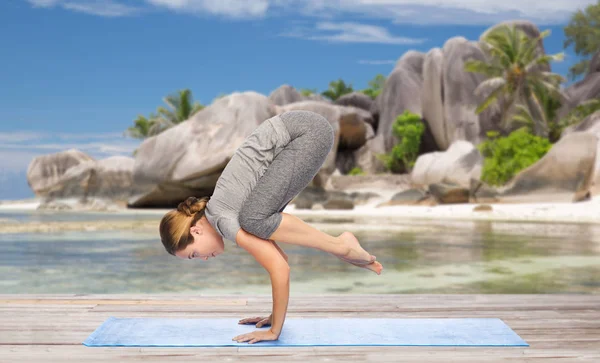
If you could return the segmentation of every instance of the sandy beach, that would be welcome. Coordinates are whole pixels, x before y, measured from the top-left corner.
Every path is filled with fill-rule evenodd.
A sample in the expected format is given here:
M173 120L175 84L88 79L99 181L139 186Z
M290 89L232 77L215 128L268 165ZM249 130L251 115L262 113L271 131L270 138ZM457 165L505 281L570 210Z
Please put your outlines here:
M441 221L499 221L522 222L585 223L600 224L600 196L591 200L577 203L542 203L520 204L488 204L492 210L476 211L477 204L460 204L429 206L389 206L377 207L385 198L374 200L366 204L356 206L353 210L327 210L316 208L311 210L296 209L294 205L288 206L284 211L300 217L308 217L314 220L325 218L329 221L340 220L351 218L366 220L374 218L386 228L393 228L394 222L400 219L430 220ZM0 204L0 233L18 233L22 232L39 233L65 231L145 230L154 232L157 227L159 219L168 209L124 209L106 212L93 212L99 215L96 221L58 221L45 223L33 222L20 222L10 218L10 213L30 213L35 212L40 202L34 199L20 201L5 201ZM140 216L139 220L103 220L102 215L120 215L118 214ZM48 211L44 213L74 213L74 211L57 212ZM377 226L369 225L364 228L377 228Z

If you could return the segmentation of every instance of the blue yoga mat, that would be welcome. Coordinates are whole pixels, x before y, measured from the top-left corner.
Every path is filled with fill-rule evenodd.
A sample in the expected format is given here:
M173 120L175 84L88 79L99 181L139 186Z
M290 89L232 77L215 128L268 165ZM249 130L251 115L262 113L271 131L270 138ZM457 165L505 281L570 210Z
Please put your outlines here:
M163 318L120 318L110 317L82 343L87 346L178 347L264 346L529 346L521 338L500 319L490 318L397 319L391 318L335 318L327 319L287 318L282 333L277 341L265 341L253 344L235 342L231 339L238 335L258 330L254 325L239 325L237 319L213 318L201 319Z

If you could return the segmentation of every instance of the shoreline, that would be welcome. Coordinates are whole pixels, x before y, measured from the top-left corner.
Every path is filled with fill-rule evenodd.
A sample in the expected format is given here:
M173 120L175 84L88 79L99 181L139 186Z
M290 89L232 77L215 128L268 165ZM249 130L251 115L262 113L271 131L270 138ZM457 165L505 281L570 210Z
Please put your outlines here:
M525 222L547 223L552 222L557 223L600 224L600 196L596 196L592 200L574 203L537 203L505 204L483 203L454 204L430 206L390 206L376 207L381 201L377 200L361 205L357 205L353 210L296 209L294 205L289 205L284 212L303 217L335 219L352 218L374 218L392 223L398 219L470 221ZM152 217L164 215L169 209L122 209L107 211L80 211L76 210L56 211L39 211L39 213L86 213L98 215L101 221L103 215L136 215ZM1 201L0 206L0 221L9 222L1 215L13 213L33 213L37 212L38 201L30 199L21 201ZM492 207L490 211L473 211L477 205L487 205Z

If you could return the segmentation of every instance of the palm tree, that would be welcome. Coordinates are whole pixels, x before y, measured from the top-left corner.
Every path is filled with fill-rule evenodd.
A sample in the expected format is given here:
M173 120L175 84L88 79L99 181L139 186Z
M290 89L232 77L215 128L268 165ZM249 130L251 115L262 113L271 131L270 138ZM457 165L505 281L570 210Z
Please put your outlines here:
M134 138L143 139L150 136L150 131L153 127L154 123L153 116L152 114L149 119L141 115L139 115L134 122L134 126L128 128L125 133L126 135Z
M197 102L193 102L193 98L191 90L187 89L183 89L162 99L170 109L163 107L157 107L158 116L155 120L152 130L155 133L159 133L184 121L189 119L195 114L204 108L204 106Z
M339 79L340 80L329 82L329 89L323 92L322 91L322 95L334 101L340 97L346 94L353 92L352 84L346 85L343 80Z
M518 111L517 120L522 121L526 119L533 124L535 135L548 135L548 114L545 109L543 98L547 96L564 99L564 95L559 88L561 83L565 81L564 77L546 70L551 61L558 61L563 59L563 53L552 55L540 54L536 51L541 40L549 35L549 30L543 32L537 37L529 37L521 30L513 26L504 25L496 28L488 33L482 40L482 48L489 56L489 61L472 60L465 62L465 70L483 74L489 78L483 82L475 89L475 94L479 95L485 92L487 96L477 108L476 113L480 113L493 104L498 103L501 107L500 115L502 128L509 128L513 120L508 117L516 103Z
M157 135L165 130L190 118L205 107L197 102L193 102L192 92L188 89L184 89L164 98L164 101L170 109L163 107L158 107L157 114L152 113L148 118L140 115L134 121L134 126L127 129L125 133L131 137L143 139L144 138Z

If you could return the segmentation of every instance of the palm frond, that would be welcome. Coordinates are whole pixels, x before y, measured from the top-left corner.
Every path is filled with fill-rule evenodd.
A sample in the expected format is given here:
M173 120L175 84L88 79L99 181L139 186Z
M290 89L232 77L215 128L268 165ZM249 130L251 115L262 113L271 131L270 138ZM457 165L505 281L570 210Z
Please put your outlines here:
M494 92L496 89L504 87L506 85L506 81L504 78L500 77L493 77L495 78L490 78L480 83L474 91L474 94L478 96L484 93L485 92Z

